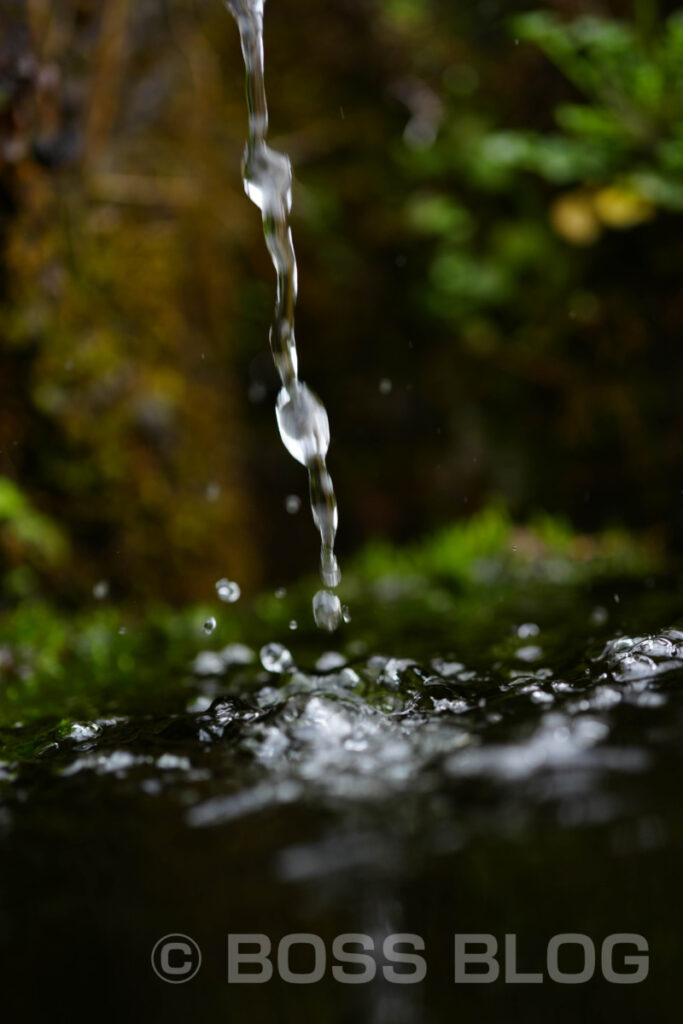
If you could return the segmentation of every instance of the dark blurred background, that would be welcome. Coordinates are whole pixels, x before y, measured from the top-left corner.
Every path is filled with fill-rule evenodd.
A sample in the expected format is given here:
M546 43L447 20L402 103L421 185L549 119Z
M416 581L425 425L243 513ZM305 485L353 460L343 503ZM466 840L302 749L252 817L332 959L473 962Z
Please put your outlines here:
M339 496L341 557L376 535L407 540L501 498L519 520L541 510L564 515L578 531L614 524L657 530L674 551L683 545L683 289L683 15L674 3L559 0L537 5L489 0L467 4L421 0L267 0L266 59L273 146L291 154L296 176L293 229L301 276L297 328L301 376L323 396L333 426L330 466ZM209 596L219 575L238 580L246 592L315 569L317 543L306 505L306 475L279 443L273 410L277 386L267 342L275 285L257 213L241 191L240 162L247 125L237 28L218 0L5 0L0 20L0 557L6 599L45 590L75 601L104 578L114 596L184 600ZM284 509L289 493L304 499L296 516Z

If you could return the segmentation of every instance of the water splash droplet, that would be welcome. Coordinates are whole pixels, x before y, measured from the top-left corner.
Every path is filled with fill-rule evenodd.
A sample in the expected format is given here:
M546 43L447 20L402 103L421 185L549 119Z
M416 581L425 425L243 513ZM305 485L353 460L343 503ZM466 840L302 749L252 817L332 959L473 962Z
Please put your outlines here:
M227 603L233 603L240 599L241 593L241 588L237 583L226 578L222 578L216 582L215 586L217 595L222 602Z
M292 619L289 623L289 629L293 631L297 629L298 628L298 624L296 620Z
M109 594L109 584L107 580L99 580L93 587L92 593L94 598L100 601L106 599Z
M261 663L266 671L273 673L280 674L290 671L294 668L294 661L290 651L280 643L272 642L263 646L260 651L260 657Z
M301 507L301 499L296 495L292 494L292 495L287 496L285 504L286 510L290 515L294 515L298 513Z
M216 621L215 617L211 616L203 623L203 629L206 634L212 634L216 627Z

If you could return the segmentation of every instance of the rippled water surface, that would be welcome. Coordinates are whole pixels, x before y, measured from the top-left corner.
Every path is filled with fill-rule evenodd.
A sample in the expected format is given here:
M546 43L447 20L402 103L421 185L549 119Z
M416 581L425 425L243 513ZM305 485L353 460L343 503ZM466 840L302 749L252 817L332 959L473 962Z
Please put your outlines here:
M241 642L214 643L215 633L199 639L192 659L160 668L171 701L159 702L157 687L135 697L108 698L102 713L78 720L44 718L5 727L0 775L4 893L0 923L9 950L22 952L13 976L26 1007L45 997L33 984L37 972L72 1008L108 992L113 1014L135 1000L140 1019L242 1019L253 1011L263 1020L447 1021L458 1012L503 1014L512 997L504 986L453 987L452 935L462 931L518 935L530 970L542 961L549 936L581 931L597 941L616 931L641 932L651 944L653 980L638 986L566 986L560 1002L548 986L515 990L513 1003L533 1019L552 1007L555 1018L570 1020L580 1011L639 1013L654 999L659 1019L673 1019L667 984L676 976L680 948L680 776L683 747L683 621L676 583L650 582L581 590L555 585L463 596L440 587L385 583L354 603L354 620L333 638L299 630L273 630L253 618ZM314 986L227 986L225 936L234 931L267 933L314 932L330 939L343 932L416 933L425 937L429 974L422 986L370 985L341 987L328 979ZM186 986L166 986L151 973L149 954L156 938L173 931L192 935L203 950L202 973Z

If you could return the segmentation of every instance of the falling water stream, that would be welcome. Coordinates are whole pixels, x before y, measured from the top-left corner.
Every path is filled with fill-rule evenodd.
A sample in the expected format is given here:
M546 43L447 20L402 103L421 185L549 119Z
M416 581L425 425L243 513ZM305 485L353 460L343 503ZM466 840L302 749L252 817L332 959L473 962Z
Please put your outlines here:
M267 145L268 115L264 75L263 23L264 0L226 0L226 5L237 22L245 65L248 118L248 140L243 161L243 180L246 193L262 213L265 241L277 274L277 296L270 336L271 349L282 386L276 402L277 423L284 446L308 470L312 516L321 537L321 577L326 589L317 592L312 602L317 625L332 631L339 625L343 614L339 598L333 591L341 577L334 549L338 518L336 499L326 460L330 437L327 413L319 398L299 379L294 319L297 290L297 267L289 219L292 200L292 170L288 156L274 150Z

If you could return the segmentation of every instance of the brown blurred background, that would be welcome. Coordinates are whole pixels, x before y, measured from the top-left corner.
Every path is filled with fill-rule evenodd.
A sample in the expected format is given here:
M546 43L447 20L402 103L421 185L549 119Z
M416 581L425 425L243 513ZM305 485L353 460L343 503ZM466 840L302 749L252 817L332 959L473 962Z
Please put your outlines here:
M501 496L518 518L542 509L564 515L580 530L614 523L659 529L673 547L680 546L683 505L682 331L683 327L683 23L674 4L559 1L540 5L540 17L514 22L529 3L451 4L425 0L267 0L266 59L273 146L289 153L295 167L294 236L301 274L297 326L302 377L325 399L333 428L330 466L338 492L342 557L377 534L405 541ZM315 569L317 544L306 505L306 475L279 444L273 410L277 386L266 339L275 289L257 212L241 192L240 162L246 128L241 57L235 25L218 0L6 0L0 19L0 551L6 596L43 588L75 599L106 578L114 596L185 600L210 596L215 579L227 574L247 591ZM293 492L304 499L300 513L288 515L284 499Z

